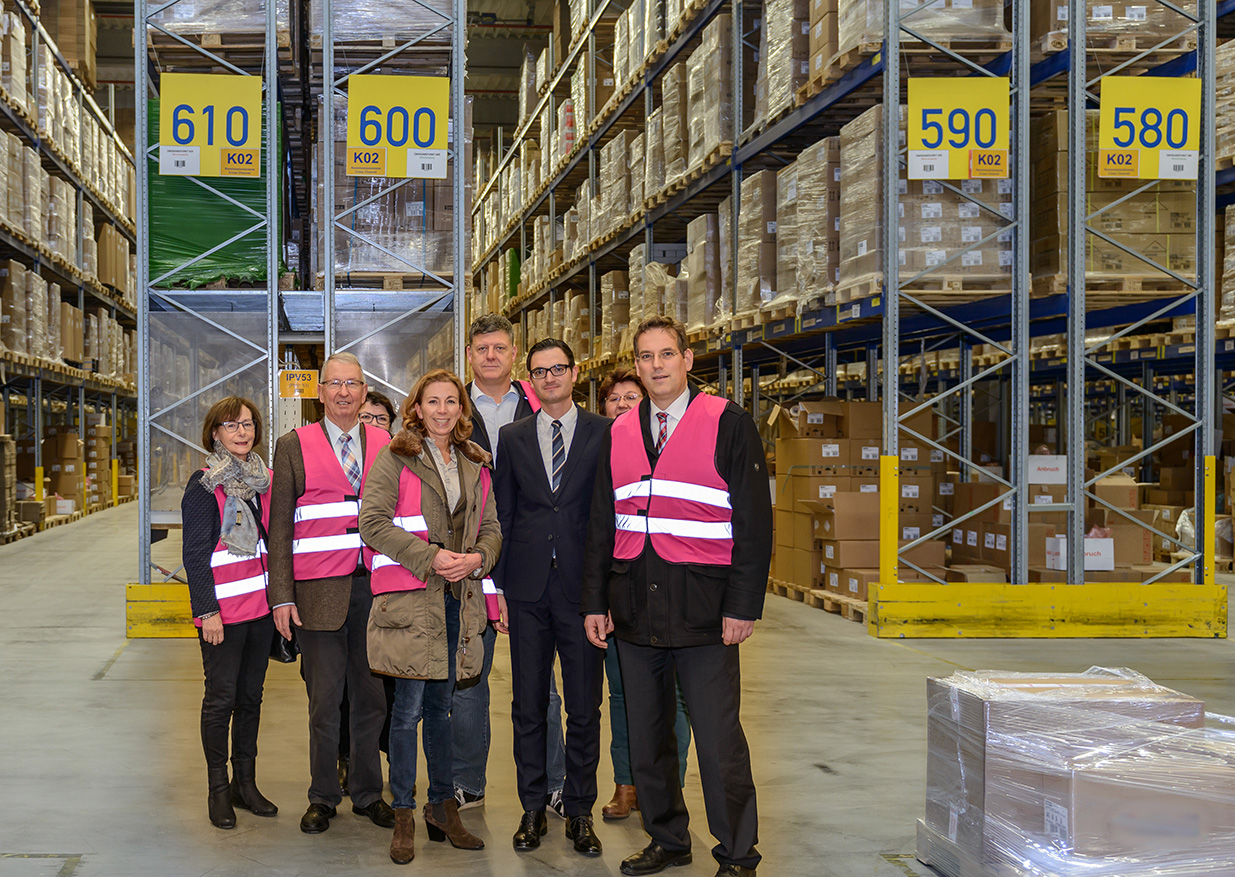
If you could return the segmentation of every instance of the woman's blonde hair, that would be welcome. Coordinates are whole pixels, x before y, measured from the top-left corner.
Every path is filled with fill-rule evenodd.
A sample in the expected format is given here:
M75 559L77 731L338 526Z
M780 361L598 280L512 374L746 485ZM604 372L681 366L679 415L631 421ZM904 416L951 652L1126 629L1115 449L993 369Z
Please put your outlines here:
M423 437L427 435L427 431L416 410L416 405L421 403L428 386L435 383L450 383L454 385L459 396L460 408L460 417L452 432L451 438L452 444L461 445L468 441L473 429L471 418L472 414L470 400L461 379L451 371L444 369L435 369L422 376L404 402L400 413L404 429Z

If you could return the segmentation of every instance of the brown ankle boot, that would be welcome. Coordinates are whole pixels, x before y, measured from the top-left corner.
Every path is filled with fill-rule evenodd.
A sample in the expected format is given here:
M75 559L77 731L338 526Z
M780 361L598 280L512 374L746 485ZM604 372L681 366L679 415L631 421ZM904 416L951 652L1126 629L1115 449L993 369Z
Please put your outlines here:
M615 786L615 790L612 800L602 808L602 814L605 819L614 820L628 818L632 810L637 810L638 806L636 790L633 785L620 785Z
M414 859L414 837L415 831L414 810L410 808L396 808L394 811L396 820L390 848L390 859L397 864L408 864Z
M462 824L458 812L457 802L452 798L442 803L426 804L423 813L430 841L438 842L448 839L456 849L479 850L484 848L484 842L467 831Z

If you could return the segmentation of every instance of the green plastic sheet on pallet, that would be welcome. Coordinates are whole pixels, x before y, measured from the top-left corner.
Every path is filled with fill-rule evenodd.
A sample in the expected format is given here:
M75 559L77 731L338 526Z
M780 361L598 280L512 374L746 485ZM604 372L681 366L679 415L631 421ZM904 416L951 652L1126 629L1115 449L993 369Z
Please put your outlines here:
M251 227L258 220L253 215L200 186L189 177L159 175L158 170L158 148L149 154L149 278L156 279ZM160 286L195 288L222 280L236 280L248 283L263 283L267 280L266 229L262 226L168 278ZM262 175L257 178L202 177L204 183L264 216L266 212L266 165L267 133L264 112L262 118ZM159 101L152 98L149 104L149 142L152 147L158 143L159 121ZM281 191L279 215L275 217L277 240L281 241Z

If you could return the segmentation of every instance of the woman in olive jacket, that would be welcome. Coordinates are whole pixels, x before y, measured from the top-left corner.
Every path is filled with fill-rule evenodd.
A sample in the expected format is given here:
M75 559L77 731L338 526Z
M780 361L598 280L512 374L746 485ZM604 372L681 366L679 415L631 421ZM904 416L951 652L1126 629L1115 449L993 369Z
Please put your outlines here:
M455 684L480 676L483 659L482 634L492 615L500 631L506 622L504 602L483 579L493 567L501 547L501 534L491 490L491 455L467 438L471 431L470 401L457 375L437 369L422 377L402 407L402 429L378 455L366 478L359 519L375 595L368 626L368 656L373 671L396 678L390 741L390 779L396 818L390 858L400 865L414 857L414 786L416 778L416 728L422 717L429 783L424 815L431 841L449 839L456 848L481 849L484 843L463 828L453 795L450 706Z

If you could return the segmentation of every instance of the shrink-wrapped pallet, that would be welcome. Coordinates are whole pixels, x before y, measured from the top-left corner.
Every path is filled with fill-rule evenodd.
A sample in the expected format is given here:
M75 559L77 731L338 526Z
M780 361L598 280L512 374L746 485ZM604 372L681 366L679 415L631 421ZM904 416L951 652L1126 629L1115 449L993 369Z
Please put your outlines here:
M766 309L777 309L798 301L798 282L800 237L799 232L800 204L799 159L781 168L776 174L776 295L764 304Z
M631 250L628 259L628 283L630 295L630 321L636 325L643 319L646 313L644 298L644 288L645 284L644 269L647 262L647 248L645 244L639 244Z
M578 231L581 248L586 250L596 235L592 220L592 212L591 207L592 203L591 184L590 180L585 180L579 187L576 193L575 204L578 214Z
M572 261L580 250L579 233L579 210L572 205L563 215L563 225L562 248L564 261L568 263Z
M734 271L732 242L733 238L732 202L731 196L726 196L718 207L718 231L720 274L720 288L715 310L711 316L712 322L708 325L715 325L729 319L733 315L731 285Z
M625 13L629 19L628 30L627 71L625 76L628 80L636 78L639 74L646 58L644 39L645 11L647 0L633 0Z
M387 0L378 3L371 0L332 0L332 30L335 41L374 40L386 40L393 37L398 43L417 37L424 37L426 32L449 22L454 13L450 0ZM310 0L310 31L314 39L319 39L322 33L321 21L323 5L321 0ZM422 44L449 44L450 30L446 28L422 40ZM262 0L235 0L239 2L254 3Z
M630 323L630 310L627 271L612 271L601 276L600 290L601 298L601 326L599 342L599 356L604 357L616 356L623 352L621 345L623 328Z
M530 46L525 45L519 74L518 93L519 125L521 126L535 109L537 102L536 75L536 57L531 50Z
M670 265L657 262L649 262L644 267L643 299L642 320L657 314L665 313L667 303L675 308L673 302L675 273Z
M39 155L32 147L22 147L23 168L22 187L23 209L23 231L31 241L41 241L43 237L47 199L45 192L51 187L47 172L43 169Z
M640 132L630 138L628 153L629 198L626 212L632 217L642 209L644 195L644 183L646 158L645 153L645 139L644 132Z
M630 130L621 130L601 148L600 179L600 193L602 200L602 216L597 217L601 225L598 234L603 236L621 225L627 216L630 198L630 181L628 161L628 146L635 136Z
M841 183L840 137L830 137L811 145L801 152L797 160L797 230L796 295L803 306L821 299L834 288L839 276L840 200Z
M644 44L643 55L645 59L649 59L665 36L665 12L664 5L656 0L644 0L644 11L643 30Z
M761 127L795 104L797 90L807 82L809 72L810 18L809 0L766 0L760 39L760 48L755 95L755 126Z
M689 98L689 74L690 66L688 62L679 62L665 69L662 79L662 109L666 185L672 184L685 174L689 160L690 140L687 125Z
M688 72L688 114L689 156L688 169L697 168L733 142L731 18L727 13L716 16L704 29L701 46L690 56Z
M64 351L62 342L61 325L61 286L56 283L48 283L47 288L46 303L47 335L47 358L56 361L62 361Z
M658 108L648 115L645 136L645 152L644 199L653 197L663 189L665 184L665 157L663 135L663 108Z
M547 182L552 173L553 159L556 148L555 142L558 132L552 128L556 115L552 100L545 103L540 115L541 156L538 171L537 185L529 191L529 199L539 188L541 184Z
M963 49L965 42L998 40L1010 36L1004 25L1004 0L945 0L929 5L920 4L914 0L900 0L899 6L901 15L913 12L912 16L904 20L905 25L918 33L936 40L943 40ZM884 18L885 0L838 0L838 15L839 54L855 49L877 51L884 38Z
M47 359L50 355L50 347L48 335L48 315L47 296L48 284L36 271L28 271L26 278L26 299L27 319L26 323L27 351L30 356Z
M689 332L697 332L710 325L715 313L720 283L719 238L718 214L706 213L691 221L687 227L687 253L684 266L687 277L687 299L686 318L682 320Z
M1221 278L1221 291L1220 320L1235 320L1235 205L1228 205L1225 209L1225 229L1231 230L1231 237L1224 239L1223 258L1223 270Z
M1228 159L1235 157L1235 41L1228 41L1218 44L1215 53L1215 152L1218 157Z
M1125 2L1110 0L1087 0L1086 35L1091 48L1153 48L1169 37L1185 31L1191 22L1165 5L1154 0L1129 0ZM1039 0L1031 5L1031 39L1041 44L1048 51L1058 51L1066 48L1069 30L1069 4L1064 0ZM1197 0L1181 0L1173 5L1193 15L1197 13ZM1195 48L1195 34L1192 34L1184 48Z
M4 12L0 19L3 35L1 42L3 55L2 72L2 83L6 91L15 104L24 110L29 108L29 90L27 72L27 44L28 38L24 21L19 12Z
M231 33L262 33L266 27L266 6L264 0L180 0L155 18L161 25L173 33L186 34ZM289 0L276 0L276 29L285 32L289 30ZM341 15L360 6L371 7L372 3L349 0L348 9L335 8L335 22L346 21ZM320 18L320 0L314 9L315 19ZM320 33L320 24L316 24L315 33Z
M28 292L27 271L20 263L10 260L0 263L0 345L12 352L23 354L28 353L27 327L28 311L27 298Z
M761 171L747 176L741 182L736 277L737 285L733 317L743 317L755 312L775 298L777 273L776 262L777 235L776 212L777 196L776 173L772 171Z
M616 88L620 90L626 83L629 72L629 40L630 18L627 12L623 12L616 19L614 31L613 56L613 67L616 84Z

